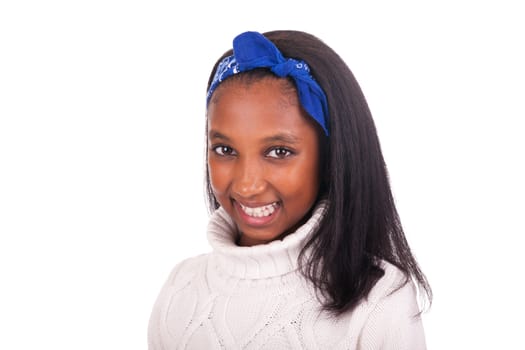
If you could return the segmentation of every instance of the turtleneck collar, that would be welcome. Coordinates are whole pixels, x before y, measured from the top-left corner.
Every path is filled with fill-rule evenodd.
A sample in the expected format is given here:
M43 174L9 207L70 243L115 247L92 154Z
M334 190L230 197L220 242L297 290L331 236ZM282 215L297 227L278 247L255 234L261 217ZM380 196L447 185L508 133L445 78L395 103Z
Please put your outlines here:
M327 206L326 201L320 201L314 209L310 218L294 232L288 235L281 240L277 240L264 244L246 247L236 245L237 231L235 223L222 207L217 209L212 215L208 227L208 240L213 250L212 255L219 268L228 274L243 279L257 279L274 277L283 275L296 270L298 266L297 259L306 239L318 226Z

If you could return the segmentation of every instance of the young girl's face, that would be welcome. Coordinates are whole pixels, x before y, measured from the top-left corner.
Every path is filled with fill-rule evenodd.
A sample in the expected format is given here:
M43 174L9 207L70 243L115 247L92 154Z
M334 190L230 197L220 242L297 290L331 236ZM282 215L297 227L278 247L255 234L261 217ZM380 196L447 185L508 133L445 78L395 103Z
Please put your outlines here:
M255 82L247 83L236 81L224 83L216 90L208 108L208 166L211 186L216 199L234 220L241 234L240 245L248 246L266 243L283 237L294 230L303 220L314 204L319 190L319 143L317 130L309 116L301 109L296 93L291 87L291 83L285 79L269 77Z

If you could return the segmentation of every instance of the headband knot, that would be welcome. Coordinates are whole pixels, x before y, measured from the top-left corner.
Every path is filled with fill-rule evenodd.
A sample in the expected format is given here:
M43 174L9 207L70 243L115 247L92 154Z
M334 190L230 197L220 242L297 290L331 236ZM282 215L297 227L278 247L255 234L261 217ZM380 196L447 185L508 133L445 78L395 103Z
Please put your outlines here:
M299 63L293 62L296 60L289 59L284 62L275 65L275 66L271 67L271 71L275 74L280 77L285 77L291 75L294 70L299 68L301 64Z
M233 41L233 55L224 58L219 64L207 94L206 102L208 104L213 93L220 83L227 78L233 75L258 68L267 68L278 77L291 77L294 81L297 89L299 101L308 114L322 127L326 135L329 134L327 125L328 115L328 106L326 96L323 90L310 73L310 69L307 63L301 60L290 58L285 58L276 46L264 36L257 32L246 32L237 36Z

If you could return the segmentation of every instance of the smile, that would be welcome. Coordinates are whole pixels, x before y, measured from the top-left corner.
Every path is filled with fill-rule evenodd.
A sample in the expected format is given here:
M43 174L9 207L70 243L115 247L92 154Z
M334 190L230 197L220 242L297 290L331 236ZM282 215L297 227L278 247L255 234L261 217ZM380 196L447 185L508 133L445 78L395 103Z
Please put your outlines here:
M279 202L275 202L268 205L253 208L242 205L244 204L239 203L240 206L243 212L247 215L251 217L254 217L258 218L271 216L279 206Z

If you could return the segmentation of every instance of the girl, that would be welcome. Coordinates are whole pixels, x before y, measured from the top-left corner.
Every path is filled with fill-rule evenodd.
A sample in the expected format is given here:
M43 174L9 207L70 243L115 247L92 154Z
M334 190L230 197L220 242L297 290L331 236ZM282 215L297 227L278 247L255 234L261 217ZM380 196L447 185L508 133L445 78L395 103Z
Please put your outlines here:
M425 301L431 301L431 290L406 241L394 203L374 123L360 88L348 67L332 49L312 35L297 31L275 31L267 33L245 32L233 39L233 48L218 60L211 74L207 92L207 185L211 212L207 235L213 252L186 260L175 267L159 295L151 316L148 337L151 349L425 349L425 339L417 299L417 289Z

